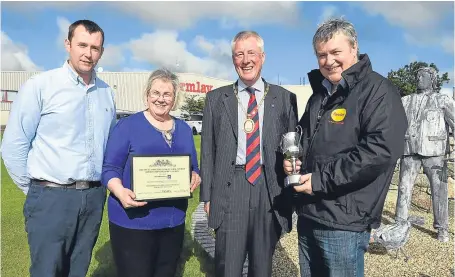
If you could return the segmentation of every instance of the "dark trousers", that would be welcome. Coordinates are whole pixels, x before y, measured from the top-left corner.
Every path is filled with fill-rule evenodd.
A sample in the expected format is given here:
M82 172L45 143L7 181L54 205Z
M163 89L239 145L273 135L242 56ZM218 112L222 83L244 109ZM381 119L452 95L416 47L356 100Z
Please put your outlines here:
M271 207L263 172L254 186L246 180L244 169L236 169L234 180L229 188L229 207L226 212L223 221L220 226L216 231L215 256L215 269L217 277L238 277L242 276L242 269L247 253L249 262L248 267L248 276L263 277L267 277L271 276L272 268L272 260L275 247L281 233L281 229Z
M44 187L40 185L32 184L28 192L24 206L25 228L27 233L31 259L30 277L85 277L91 260L92 251L98 237L106 195L106 190L103 186L82 190Z
M117 270L118 277L174 277L183 245L185 223L173 228L168 228L156 230L144 230L130 229L122 227L110 222L109 225L112 251Z

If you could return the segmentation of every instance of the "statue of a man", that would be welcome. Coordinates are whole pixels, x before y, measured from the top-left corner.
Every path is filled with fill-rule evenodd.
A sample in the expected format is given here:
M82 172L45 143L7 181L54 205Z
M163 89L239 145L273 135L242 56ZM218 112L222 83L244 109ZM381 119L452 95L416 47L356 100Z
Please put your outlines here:
M408 118L408 129L405 136L405 145L404 154L401 160L399 181L398 198L396 209L396 222L408 219L414 183L422 165L425 174L429 180L431 191L434 220L433 226L438 232L438 241L448 242L448 200L447 165L444 156L450 152L448 140L449 128L454 128L454 100L448 96L437 92L437 74L434 68L425 67L418 70L417 75L417 93L403 97L402 101Z

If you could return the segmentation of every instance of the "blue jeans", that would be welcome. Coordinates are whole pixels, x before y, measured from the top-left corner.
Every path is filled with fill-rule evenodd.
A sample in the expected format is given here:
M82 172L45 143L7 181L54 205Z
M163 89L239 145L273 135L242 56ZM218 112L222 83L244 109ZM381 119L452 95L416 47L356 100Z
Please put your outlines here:
M370 235L370 231L358 232L337 230L313 223L306 219L299 218L298 223L299 257L300 271L301 277L306 277L310 276L319 277L364 277L364 255L368 247Z
M106 188L101 186L82 190L45 187L40 185L32 184L27 195L24 206L25 228L27 233L31 260L30 277L82 277L86 276L90 262L93 248L97 239L100 227L106 195Z

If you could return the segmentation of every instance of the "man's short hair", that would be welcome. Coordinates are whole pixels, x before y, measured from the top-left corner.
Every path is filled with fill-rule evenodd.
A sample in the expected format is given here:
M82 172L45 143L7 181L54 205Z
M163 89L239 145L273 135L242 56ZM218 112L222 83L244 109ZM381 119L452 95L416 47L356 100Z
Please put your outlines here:
M335 19L330 19L322 23L318 28L313 38L313 46L315 54L316 52L316 45L319 43L325 43L329 40L333 38L334 35L341 33L348 37L350 43L353 48L357 44L357 56L359 56L359 49L357 35L356 31L352 23L342 18L333 18Z
M71 43L71 39L73 38L75 29L79 26L82 25L89 34L100 32L102 36L102 46L104 43L104 32L95 22L88 20L78 20L70 25L69 28L68 35L68 39Z
M254 37L256 38L258 47L260 48L263 53L264 51L264 41L260 35L257 32L253 31L241 31L234 37L231 43L231 51L233 52L235 47L235 43L240 40L244 40L249 38L250 37Z

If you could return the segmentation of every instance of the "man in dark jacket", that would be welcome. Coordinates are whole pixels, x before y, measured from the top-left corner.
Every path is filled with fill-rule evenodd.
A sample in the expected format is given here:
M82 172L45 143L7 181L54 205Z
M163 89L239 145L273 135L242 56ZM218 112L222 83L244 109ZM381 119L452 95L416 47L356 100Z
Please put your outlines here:
M294 186L296 193L296 209L298 216L299 253L301 276L364 276L364 254L367 250L371 229L379 226L386 196L397 160L403 154L405 133L407 128L406 115L397 89L384 77L373 71L367 54L359 55L356 31L351 23L337 18L326 22L319 27L313 39L313 44L320 69L312 71L308 74L313 93L308 101L306 110L299 123L303 128L303 138L304 158L302 163L298 162L301 172L300 185ZM285 160L284 169L288 175L291 171L291 163Z

